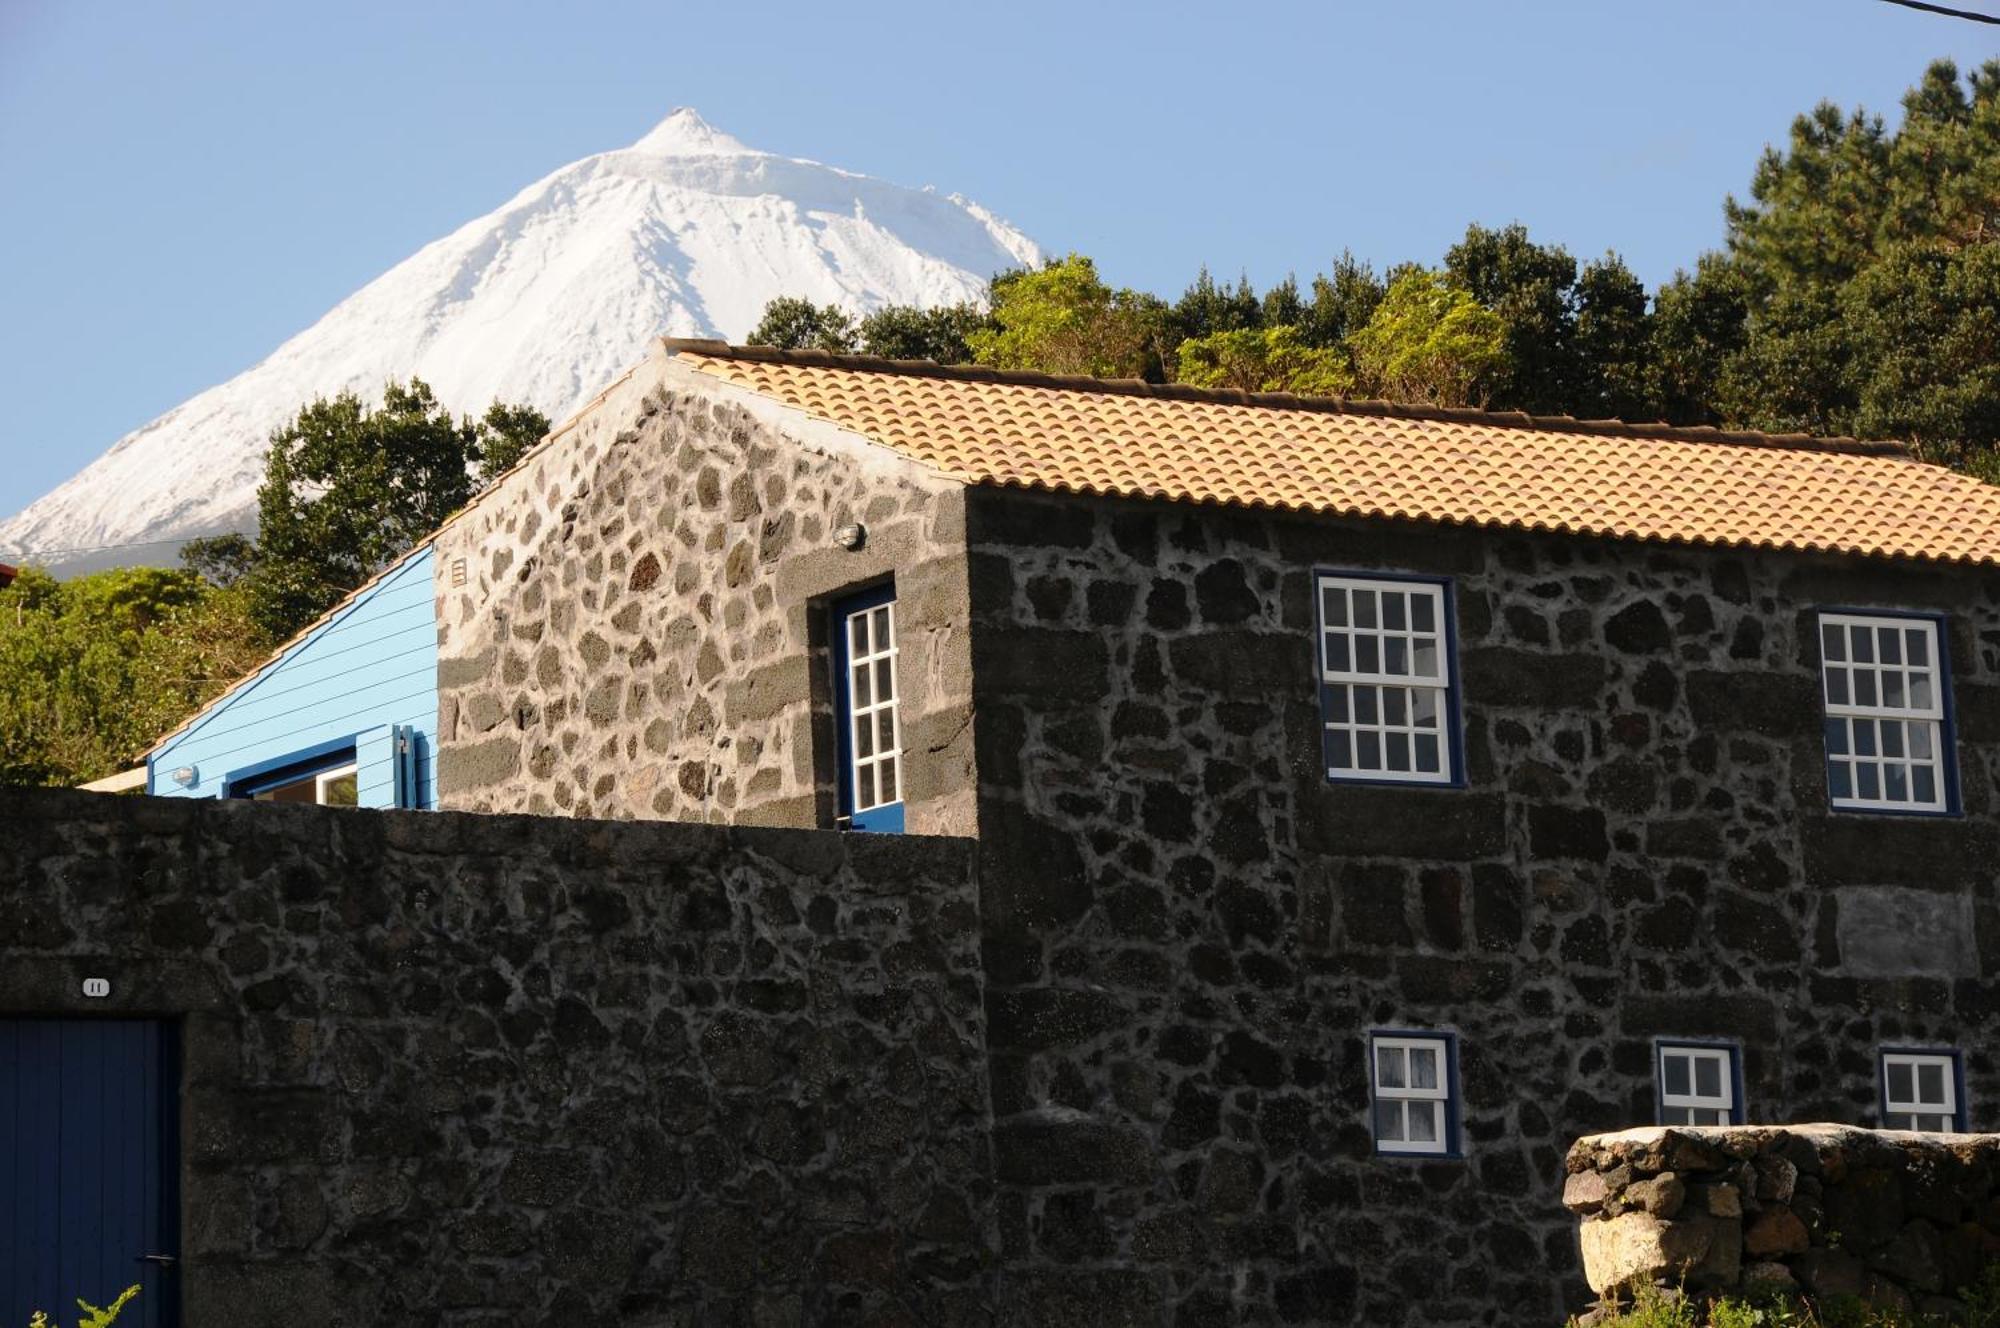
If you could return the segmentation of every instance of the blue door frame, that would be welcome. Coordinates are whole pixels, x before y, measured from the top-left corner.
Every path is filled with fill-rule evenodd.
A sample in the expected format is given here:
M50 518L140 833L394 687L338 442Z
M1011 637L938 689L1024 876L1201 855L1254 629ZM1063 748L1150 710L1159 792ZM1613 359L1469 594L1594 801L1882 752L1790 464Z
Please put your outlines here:
M0 1325L25 1325L35 1309L47 1312L53 1325L76 1322L78 1298L105 1306L134 1283L142 1290L120 1315L119 1328L175 1328L179 1321L178 1156L179 1052L176 1026L155 1020L0 1019Z
M831 611L831 626L834 637L836 733L840 825L851 830L894 833L904 830L904 791L906 774L899 751L892 768L897 796L892 801L857 810L857 761L855 719L855 696L852 619L895 602L894 583L886 583L834 602ZM899 658L892 658L886 671L893 680L891 725L896 739L900 743L900 707L901 685ZM871 669L870 700L876 696Z

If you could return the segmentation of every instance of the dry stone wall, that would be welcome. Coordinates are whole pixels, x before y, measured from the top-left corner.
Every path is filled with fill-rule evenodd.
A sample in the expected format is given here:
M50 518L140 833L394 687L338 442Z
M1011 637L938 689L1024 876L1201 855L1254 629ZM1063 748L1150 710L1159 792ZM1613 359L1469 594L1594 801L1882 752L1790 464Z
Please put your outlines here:
M439 538L435 560L440 628L439 802L449 809L831 827L835 810L830 670L823 609L828 597L891 577L896 583L910 829L920 832L970 834L973 814L961 490L884 449L654 357L547 443ZM861 549L836 547L835 531L858 522L867 532Z
M2000 1015L2000 802L2000 585L1986 573L974 490L969 504L990 1052L1007 1310L1016 1322L1083 1322L1077 1304L1117 1305L1131 1323L1557 1323L1582 1297L1573 1225L1560 1203L1567 1140L1654 1119L1653 1038L1726 1038L1742 1045L1750 1120L1875 1120L1874 1057L1880 1044L1963 1045L1975 1124L2000 1125L2000 1065L1984 1030ZM1311 581L1314 568L1392 570L1454 579L1468 781L1462 790L1328 785L1321 764ZM1948 612L1966 813L1962 819L1830 815L1825 801L1812 612L1824 605L1877 605ZM1369 1127L1369 1029L1454 1032L1463 1087L1462 1160L1375 1157Z
M0 790L0 1018L106 1014L179 1020L184 1044L183 1321L232 1328L390 1325L984 1323L990 1303L991 1225L975 891L964 841L659 824L643 825ZM84 974L111 976L108 1000L78 996Z
M1584 1272L1592 1290L1607 1298L1627 1297L1644 1284L1704 1294L1805 1293L1820 1299L1860 1297L1887 1308L1945 1318L1964 1310L1960 1292L1976 1287L2000 1260L2000 1135L1957 1136L1808 1125L1785 1128L1647 1128L1582 1138L1568 1152L1564 1203L1579 1219Z

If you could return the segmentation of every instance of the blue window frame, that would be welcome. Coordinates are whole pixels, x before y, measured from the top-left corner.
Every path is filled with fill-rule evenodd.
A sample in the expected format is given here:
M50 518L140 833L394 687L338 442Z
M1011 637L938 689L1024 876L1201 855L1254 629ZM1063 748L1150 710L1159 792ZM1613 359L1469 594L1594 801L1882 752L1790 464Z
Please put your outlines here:
M1378 1155L1454 1158L1461 1155L1458 1143L1460 1104L1455 1035L1439 1031L1373 1030L1369 1036L1371 1104L1371 1132Z
M1660 1125L1727 1125L1744 1123L1745 1115L1740 1046L1732 1042L1673 1039L1660 1039L1655 1042L1656 1108Z
M1967 1100L1961 1052L1952 1048L1882 1047L1878 1056L1878 1097L1883 1128L1963 1133L1968 1131Z
M1946 620L1940 615L1871 610L1827 609L1818 613L1824 732L1829 803L1835 810L1910 815L1957 815L1959 811Z
M227 797L244 799L313 802L325 802L327 795L345 799L344 805L354 805L351 795L358 780L350 779L343 785L336 786L342 774L353 774L356 769L356 746L353 739L343 739L309 754L295 753L265 767L232 773L227 782Z
M900 693L894 587L891 582L841 600L832 605L836 674L835 683L840 825L857 831L900 832L904 827L904 766L902 757L899 709Z
M1449 580L1372 572L1321 570L1315 574L1315 605L1324 766L1329 782L1382 783L1463 786L1464 775L1457 675L1454 600Z

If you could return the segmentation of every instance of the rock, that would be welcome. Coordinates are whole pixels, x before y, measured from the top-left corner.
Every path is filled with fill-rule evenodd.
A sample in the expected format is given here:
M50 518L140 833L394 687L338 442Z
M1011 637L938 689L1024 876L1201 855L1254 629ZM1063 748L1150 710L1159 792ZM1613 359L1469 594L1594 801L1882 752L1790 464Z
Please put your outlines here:
M1868 1281L1862 1265L1850 1255L1838 1250L1821 1248L1807 1251L1791 1262L1792 1270L1809 1291L1821 1296L1859 1296L1865 1291Z
M1742 1274L1742 1282L1745 1289L1784 1292L1796 1290L1799 1284L1786 1264L1775 1262L1757 1262L1745 1267Z
M1579 1214L1594 1214L1602 1208L1609 1195L1609 1190L1603 1175L1595 1171L1582 1171L1569 1176L1565 1183L1562 1200L1566 1207Z
M1707 1188L1704 1196L1707 1212L1716 1217L1741 1217L1743 1210L1738 1188L1731 1184L1715 1184Z
M1756 1195L1760 1199L1782 1204L1790 1201L1794 1192L1798 1176L1798 1168L1786 1158L1766 1153L1756 1158L1754 1162L1758 1175Z
M1656 1217L1670 1219L1679 1212L1685 1200L1686 1186L1675 1172L1666 1172L1652 1179L1634 1183L1624 1192L1623 1201L1629 1206L1639 1208Z
M1744 1247L1750 1255L1763 1257L1803 1252L1810 1244L1808 1232L1798 1216L1789 1209L1774 1206L1762 1212L1751 1222L1744 1235Z
M1601 1296L1610 1292L1660 1280L1678 1282L1701 1263L1708 1254L1715 1234L1710 1222L1666 1222L1646 1212L1628 1212L1616 1217L1585 1222L1580 1231L1585 1277L1592 1290Z

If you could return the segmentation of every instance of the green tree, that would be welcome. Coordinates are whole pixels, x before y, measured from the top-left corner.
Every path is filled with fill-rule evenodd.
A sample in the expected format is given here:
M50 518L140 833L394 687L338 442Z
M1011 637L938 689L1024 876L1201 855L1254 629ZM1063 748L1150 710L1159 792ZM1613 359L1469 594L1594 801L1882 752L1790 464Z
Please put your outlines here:
M1263 325L1263 307L1244 274L1233 288L1218 285L1204 265L1193 283L1173 306L1173 326L1181 339L1199 339L1218 333L1257 329Z
M934 361L941 364L963 364L973 360L969 339L974 333L988 326L987 314L975 304L963 303L928 309L911 306L888 306L861 319L857 333L865 353L891 359Z
M1654 391L1652 314L1644 285L1617 254L1608 254L1583 266L1575 286L1575 314L1573 328L1573 383L1564 411L1585 418L1650 419L1660 413Z
M975 361L1003 369L1032 370L1056 374L1160 378L1173 340L1169 332L1170 308L1155 297L1128 290L1113 290L1100 279L1092 259L1072 253L1036 269L1006 272L993 279L990 323L967 337Z
M1344 251L1330 274L1316 275L1312 283L1310 301L1305 304L1299 326L1307 344L1318 347L1338 347L1368 323L1386 292L1386 282L1376 275L1370 266L1355 259L1351 253Z
M1903 122L1891 132L1877 116L1824 104L1795 120L1786 146L1766 151L1753 177L1749 201L1727 200L1727 247L1661 292L1653 347L1671 412L1742 426L1908 438L1924 456L1991 477L2000 473L2000 376L1995 373L1995 253L2000 244L2000 62L1989 62L1962 79L1953 63L1939 60L1905 96Z
M816 306L806 299L795 297L778 297L767 303L757 326L749 335L747 343L791 350L813 349L837 353L850 353L855 349L857 329L854 319L836 304Z
M1352 390L1355 381L1348 357L1342 350L1308 346L1296 326L1277 326L1219 332L1180 342L1177 354L1177 380L1202 387L1233 387L1248 391L1285 391L1308 395L1335 395Z
M1500 407L1542 413L1568 411L1578 398L1580 373L1575 342L1577 264L1564 248L1535 243L1519 223L1495 230L1474 224L1446 256L1445 269L1450 278L1480 304L1498 316L1503 326L1509 365L1491 386L1494 400Z
M11 587L0 591L0 783L70 785L126 769L160 734L256 664L267 651L266 643L249 619L243 592L213 587L191 572L156 568L116 569L60 582L31 567Z
M302 628L428 534L470 499L480 486L474 475L492 477L547 431L547 420L529 408L494 405L482 420L455 419L420 379L387 384L381 406L368 407L352 392L313 401L272 435L264 481L259 490L259 528L255 551L244 579L257 625L272 639L282 639ZM198 545L194 558L212 566L218 550L212 545Z
M1362 391L1394 400L1448 406L1485 405L1493 388L1510 370L1506 323L1440 272L1419 269L1396 276L1367 324L1349 339Z

